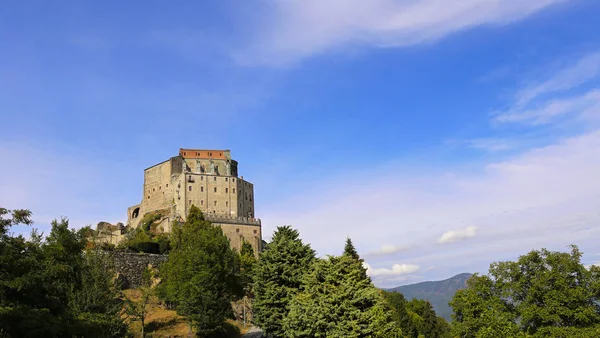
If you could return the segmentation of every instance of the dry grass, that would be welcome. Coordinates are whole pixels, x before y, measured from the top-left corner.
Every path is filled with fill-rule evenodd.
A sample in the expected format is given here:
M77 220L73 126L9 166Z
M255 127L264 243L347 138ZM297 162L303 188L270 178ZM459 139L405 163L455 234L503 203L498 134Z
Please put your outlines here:
M145 324L146 337L187 337L189 332L189 327L185 318L179 315L173 310L169 310L161 307L156 297L152 297L149 305L149 309ZM227 320L225 326L228 338L238 338L245 334L251 326L249 325L244 328L242 323L232 320ZM129 330L133 333L136 338L141 337L141 326L140 322L134 322L129 324ZM130 299L136 301L140 299L140 291L135 289L124 290L125 296Z

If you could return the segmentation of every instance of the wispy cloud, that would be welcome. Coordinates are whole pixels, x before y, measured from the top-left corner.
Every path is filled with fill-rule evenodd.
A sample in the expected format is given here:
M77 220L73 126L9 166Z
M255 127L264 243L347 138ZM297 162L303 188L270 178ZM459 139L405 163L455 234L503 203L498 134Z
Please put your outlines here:
M570 117L590 119L596 119L600 118L600 90L592 90L583 94L565 98L549 100L536 107L528 109L522 109L516 107L508 111L498 113L493 120L497 123L521 123L535 125L547 124L555 121L561 118Z
M487 138L477 138L462 140L450 140L446 143L450 146L465 146L469 148L477 149L482 150L493 152L510 150L515 148L519 146L519 140L504 138L492 137Z
M556 72L550 77L538 83L533 84L518 91L516 95L516 106L523 106L536 98L550 93L567 90L578 86L600 75L600 51L589 53L574 62L569 62L570 65L563 68Z
M388 244L384 245L382 245L380 249L367 253L367 256L378 256L389 255L409 250L411 248L408 246L399 246Z
M480 25L497 24L506 24L523 18L565 0L537 0L519 1L485 0L448 1L444 0L373 0L369 1L353 0L333 0L329 1L306 0L302 1L282 1L271 3L264 12L266 17L257 18L258 28L250 44L234 55L240 63L276 65L288 64L313 55L352 44L386 47L414 45L434 41L456 32Z
M595 51L583 55L577 59L569 61L566 66L560 68L544 79L532 82L527 86L516 91L513 101L508 109L501 111L497 111L492 114L492 122L499 124L516 123L536 126L564 121L566 119L575 120L573 119L587 120L600 118L600 89L590 88L577 89L583 85L599 78L600 74L600 51Z
M395 264L390 268L375 268L371 267L368 263L363 263L365 268L367 269L367 275L372 277L391 276L410 274L418 271L421 268L417 265L411 264Z
M470 238L475 237L477 233L477 227L473 226L469 226L465 228L457 230L451 230L446 232L438 239L438 243L443 244L451 243L463 240Z
M291 224L299 228L304 238L321 254L337 254L347 234L354 238L358 251L371 252L380 250L382 244L398 239L403 243L420 244L419 249L401 254L413 264L424 266L437 265L445 268L434 270L437 275L449 269L464 271L487 268L490 262L541 247L560 249L571 243L579 244L584 251L595 246L592 239L600 235L600 215L596 209L600 198L600 181L596 179L600 168L600 157L596 155L600 146L600 130L562 139L551 144L522 151L505 159L471 165L467 168L446 166L442 172L427 166L420 169L420 173L408 172L403 164L363 173L352 172L347 174L336 172L336 178L328 177L308 184L321 194L316 195L310 192L265 208L263 212L266 234L277 224ZM475 233L474 229L463 230L472 224L477 224L477 241L470 241L468 246L453 249L452 253L440 252L442 246L435 244L444 232L455 231L445 236L444 242ZM365 256L369 264L395 264L390 256ZM325 191L343 191L350 181L369 183L354 187L350 193L330 195ZM382 273L377 281L381 286L390 283Z

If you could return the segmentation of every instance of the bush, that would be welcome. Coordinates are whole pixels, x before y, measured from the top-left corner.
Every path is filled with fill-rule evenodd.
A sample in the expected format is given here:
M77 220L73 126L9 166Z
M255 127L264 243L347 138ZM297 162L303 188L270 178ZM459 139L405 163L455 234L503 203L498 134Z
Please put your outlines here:
M129 244L128 248L137 252L155 254L159 254L160 252L160 248L159 243L148 241L144 241L146 242L134 242L130 244Z

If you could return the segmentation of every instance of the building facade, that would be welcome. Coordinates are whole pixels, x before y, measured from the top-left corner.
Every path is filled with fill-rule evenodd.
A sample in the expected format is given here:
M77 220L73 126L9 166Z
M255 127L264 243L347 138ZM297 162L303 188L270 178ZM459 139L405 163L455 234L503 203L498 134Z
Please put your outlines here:
M254 188L251 183L238 176L238 163L231 158L229 150L180 149L179 155L150 167L144 170L144 180L141 203L128 208L128 225L133 228L137 228L145 213L166 210L168 216L161 225L166 233L171 231L171 225L174 220L185 220L190 207L194 205L202 210L206 219L210 221L216 226L220 226L234 248L239 250L243 241L250 243L257 254L261 249L262 239L260 219L255 218L254 199Z

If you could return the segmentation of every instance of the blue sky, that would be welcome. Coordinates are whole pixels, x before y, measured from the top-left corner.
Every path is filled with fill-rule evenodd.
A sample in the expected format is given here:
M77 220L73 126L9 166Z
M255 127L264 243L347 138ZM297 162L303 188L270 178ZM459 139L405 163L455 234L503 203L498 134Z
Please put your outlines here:
M240 174L255 184L256 208L266 239L278 225L292 224L321 255L339 253L346 235L353 238L377 285L388 286L449 277L459 272L484 272L492 261L512 259L536 247L563 250L572 242L581 246L586 264L600 263L600 253L594 240L600 235L600 87L600 3L592 1L540 0L516 1L486 0L371 0L225 2L221 1L180 2L175 6L156 1L100 2L15 2L3 5L0 15L0 206L32 209L38 227L47 231L51 219L67 215L75 228L100 221L125 221L127 207L141 201L142 169L177 154L179 147L228 148L240 163Z

